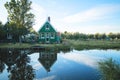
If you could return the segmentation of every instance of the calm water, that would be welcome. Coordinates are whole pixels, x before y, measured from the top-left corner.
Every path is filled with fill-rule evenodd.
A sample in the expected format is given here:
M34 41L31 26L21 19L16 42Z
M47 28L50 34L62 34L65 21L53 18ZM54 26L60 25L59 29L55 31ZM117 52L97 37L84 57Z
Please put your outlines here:
M16 80L99 80L100 78L100 74L98 68L97 62L105 59L112 58L119 63L120 63L120 51L118 50L85 50L79 51L75 50L68 52L59 52L49 51L51 52L43 51L38 51L40 52L35 51L31 52L28 50L0 50L0 80L9 80L7 79Z

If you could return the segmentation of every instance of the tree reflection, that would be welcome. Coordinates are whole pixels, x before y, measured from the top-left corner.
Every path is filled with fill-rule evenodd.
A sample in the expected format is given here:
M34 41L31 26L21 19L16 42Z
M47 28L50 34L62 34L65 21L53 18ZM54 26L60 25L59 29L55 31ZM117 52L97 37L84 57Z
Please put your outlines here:
M10 80L33 80L34 78L34 71L31 65L27 64L30 62L30 58L26 55L28 54L23 53L22 54L21 53L17 59L16 58L16 63L12 69L11 70L11 74L9 76Z
M0 73L2 73L3 72L5 68L5 64L3 60L3 56L2 53L3 53L1 49L0 50Z
M0 58L0 73L2 73L4 71L5 67L4 63Z
M2 56L1 54L2 59L0 59L1 60L3 61L0 61L0 72L4 72L3 71L5 68L5 64L6 64L8 68L7 69L9 73L10 71L9 77L8 75L9 79L10 80L33 80L35 76L34 71L34 70L30 64L29 65L30 61L30 57L24 52L26 51L20 50L4 50L6 51L2 51Z

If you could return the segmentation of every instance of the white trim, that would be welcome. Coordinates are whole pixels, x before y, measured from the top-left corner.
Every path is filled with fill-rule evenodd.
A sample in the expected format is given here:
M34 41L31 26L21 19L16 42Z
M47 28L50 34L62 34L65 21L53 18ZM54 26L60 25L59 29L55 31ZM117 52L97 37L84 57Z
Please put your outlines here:
M50 37L51 39L55 39L55 33L52 32Z
M40 38L43 39L45 38L45 33L40 33Z

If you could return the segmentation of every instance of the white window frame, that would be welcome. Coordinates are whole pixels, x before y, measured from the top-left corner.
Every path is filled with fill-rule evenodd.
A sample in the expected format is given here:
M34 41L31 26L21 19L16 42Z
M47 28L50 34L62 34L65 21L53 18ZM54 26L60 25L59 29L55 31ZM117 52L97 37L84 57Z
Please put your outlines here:
M41 35L41 39L44 39L45 37L45 33L41 33L40 37Z
M46 38L50 38L50 34L48 33L46 33Z
M51 39L54 39L55 37L55 33L51 33Z
M49 30L50 28L48 24L46 26L46 30Z

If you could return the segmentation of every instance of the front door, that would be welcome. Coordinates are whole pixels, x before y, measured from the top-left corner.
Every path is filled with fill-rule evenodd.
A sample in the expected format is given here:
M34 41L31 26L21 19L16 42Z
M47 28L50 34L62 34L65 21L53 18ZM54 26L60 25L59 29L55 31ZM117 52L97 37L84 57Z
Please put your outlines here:
M46 38L46 43L49 43L49 38Z

